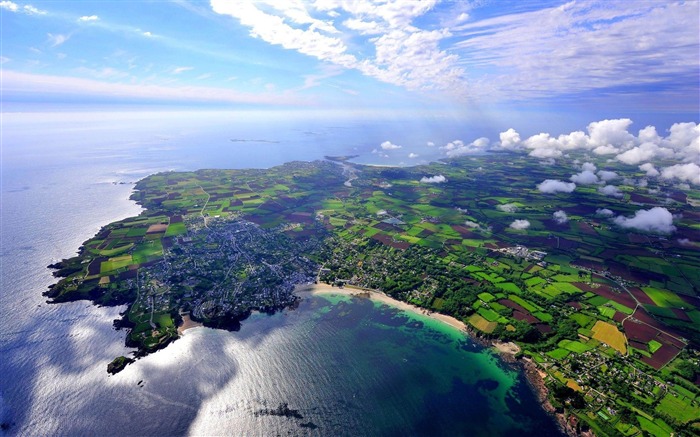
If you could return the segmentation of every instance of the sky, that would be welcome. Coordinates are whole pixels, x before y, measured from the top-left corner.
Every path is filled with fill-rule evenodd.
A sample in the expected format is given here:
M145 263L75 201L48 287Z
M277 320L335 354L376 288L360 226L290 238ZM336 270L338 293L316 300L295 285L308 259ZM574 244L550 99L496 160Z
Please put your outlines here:
M241 0L25 1L1 0L0 4L2 89L3 111L30 107L85 105L108 107L122 105L184 107L279 109L420 114L453 114L508 118L513 126L529 118L556 120L563 128L580 128L594 120L631 117L641 125L653 123L667 127L678 121L698 121L700 68L700 1L630 0L575 1L441 0Z

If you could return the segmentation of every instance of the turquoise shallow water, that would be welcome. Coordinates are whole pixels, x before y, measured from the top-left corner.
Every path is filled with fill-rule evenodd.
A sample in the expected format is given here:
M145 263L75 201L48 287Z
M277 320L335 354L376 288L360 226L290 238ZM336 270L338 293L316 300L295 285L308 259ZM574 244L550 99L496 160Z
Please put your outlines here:
M266 367L266 376L254 390L248 386L248 366L243 366L239 375L223 391L230 393L252 392L247 402L228 404L230 397L218 395L211 401L219 411L230 411L219 424L196 421L191 431L196 434L218 433L223 428L267 434L370 435L467 435L471 436L544 435L559 435L553 421L539 408L521 373L505 365L489 351L473 343L458 330L422 315L407 312L363 298L324 294L306 295L297 309L271 316L258 314L245 321L239 335L239 341L257 343L262 349L247 352L246 360ZM264 414L284 404L298 415L290 417Z

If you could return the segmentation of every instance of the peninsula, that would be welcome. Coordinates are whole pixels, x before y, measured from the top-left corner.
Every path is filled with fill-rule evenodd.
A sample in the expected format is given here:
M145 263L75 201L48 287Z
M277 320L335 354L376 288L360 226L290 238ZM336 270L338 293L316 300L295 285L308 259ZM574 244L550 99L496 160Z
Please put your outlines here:
M235 330L252 311L274 312L296 304L295 286L317 282L375 290L428 311L452 316L483 339L516 343L520 350L516 357L543 376L549 403L572 434L590 430L599 435L666 435L671 432L700 433L700 372L697 350L700 346L700 270L699 189L655 179L642 186L634 182L645 175L637 167L615 162L596 163L623 180L614 196L588 185L561 191L543 189L546 182L569 178L576 167L549 167L521 153L490 153L408 168L371 167L351 163L348 157L330 157L334 161L293 162L268 169L169 172L152 175L137 183L132 198L146 209L140 216L109 224L80 248L78 255L50 266L61 280L45 293L55 303L85 299L101 305L128 305L115 327L127 330L126 341L139 357L165 347L176 338L183 316L210 327ZM673 216L673 226L655 229L631 226L623 219L662 209ZM111 373L123 369L132 359L118 356L109 366Z

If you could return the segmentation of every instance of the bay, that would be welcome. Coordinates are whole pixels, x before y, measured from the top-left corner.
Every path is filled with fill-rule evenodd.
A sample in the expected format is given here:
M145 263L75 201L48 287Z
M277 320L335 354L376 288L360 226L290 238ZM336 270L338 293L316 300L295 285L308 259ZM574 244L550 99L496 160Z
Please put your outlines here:
M505 367L495 357L457 334L364 301L351 301L309 297L294 311L250 317L239 333L194 328L169 347L138 361L114 377L104 371L113 357L131 352L123 346L125 333L113 330L111 323L123 308L98 308L84 301L50 306L40 294L54 281L45 265L74 254L80 244L107 223L139 213L140 208L128 199L134 181L154 172L203 168L263 168L293 160L313 160L328 155L360 155L358 161L385 164L407 164L410 151L418 151L426 161L439 154L424 147L427 141L449 141L465 129L452 121L417 123L408 121L236 113L95 113L3 114L2 147L2 240L0 256L0 420L5 435L112 435L336 434L373 435L416 434L506 435L536 429L556 433L553 423L541 411L519 373ZM406 146L401 153L385 158L371 152L387 139ZM265 414L285 403L304 420Z

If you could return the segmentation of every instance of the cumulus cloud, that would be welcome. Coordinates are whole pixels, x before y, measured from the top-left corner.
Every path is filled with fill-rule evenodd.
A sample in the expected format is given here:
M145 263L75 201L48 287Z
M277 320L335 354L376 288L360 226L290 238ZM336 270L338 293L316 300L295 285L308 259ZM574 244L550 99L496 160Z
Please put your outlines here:
M408 157L412 159L419 157L419 155L415 153L409 153Z
M588 130L590 138L590 145L595 148L602 147L613 147L620 148L634 143L635 137L627 131L632 122L632 119L626 119L601 120L603 121L593 122L588 125Z
M568 222L569 220L568 216L565 211L561 210L560 210L553 213L553 217L554 221L558 224L564 224Z
M562 156L564 152L577 149L590 150L594 153L600 155L625 153L639 144L640 140L627 130L632 123L631 119L613 119L599 121L590 123L587 128L588 134L581 131L576 131L569 134L553 137L546 133L541 133L530 137L521 143L528 149L532 149L529 155L541 158L554 158ZM659 153L663 154L668 152L656 150L646 150L630 152L619 159L624 162L638 159L642 159L646 156L654 156ZM640 132L641 137L648 140L661 141L654 129L647 129ZM595 172L595 165L586 162L582 167L583 171ZM682 138L687 139L691 135L686 135ZM649 144L656 145L650 141ZM689 129L685 128L684 132Z
M606 208L600 208L596 210L596 215L603 217L612 217L614 214L615 213L611 210Z
M658 170L656 169L652 163L646 163L639 166L639 170L646 172L646 176L650 177L654 177L659 175L660 174Z
M674 155L674 151L668 148L660 147L656 144L647 142L624 152L616 156L617 160L626 164L632 165L636 165L649 160L657 158L672 158Z
M598 183L598 176L589 170L585 170L581 172L570 177L571 181L581 185L589 185Z
M521 148L521 138L518 132L513 129L514 128L509 128L508 130L499 134L500 140L500 148L508 150L517 150Z
M684 161L691 162L696 162L700 161L700 125L696 125L693 121L688 123L674 123L669 130L670 134L665 140L670 146L674 150L682 157Z
M661 172L661 177L665 179L676 179L696 185L700 185L700 166L694 163L689 163L687 164L679 164L664 168Z
M576 183L569 183L558 180L547 179L541 183L537 186L538 190L543 193L551 193L564 192L569 193L573 191L576 187Z
M518 211L519 207L514 203L508 203L504 204L495 206L498 210L509 213L513 213Z
M82 16L77 20L83 22L99 21L99 17L96 15L92 15L88 16Z
M425 144L429 147L434 147L435 145L435 143L431 141L430 141Z
M558 144L555 139L551 138L548 133L539 133L541 134L534 135L525 140L523 144L526 148L531 149L529 155L537 158L541 158L545 159L550 158L557 158L563 155L563 152L558 148Z
M509 227L514 229L523 230L529 228L531 224L528 220L524 219L516 219L511 223Z
M605 182L607 182L615 179L619 177L617 173L613 171L600 170L597 174L600 179Z
M425 176L420 179L421 184L422 183L443 183L447 182L447 180L445 176L441 175L434 175L436 176L431 176L429 177Z
M634 216L630 218L619 216L614 219L614 223L623 228L635 229L641 231L668 234L673 232L677 229L673 224L673 216L666 208L660 207L655 207L648 210L642 210L636 211Z
M386 142L381 143L380 147L384 150L391 150L400 149L403 147L402 146L394 144L389 141L384 141Z
M607 196L615 197L619 198L623 196L623 194L618 188L618 187L611 185L607 185L598 189L598 192Z
M582 170L585 171L595 172L597 168L595 165L595 164L588 162L584 163L583 163L581 167Z
M462 140L456 140L449 143L441 148L448 157L452 158L465 155L483 152L489 144L489 138L481 137L466 145Z
M700 160L700 126L693 122L673 124L668 137L661 137L652 125L640 130L637 137L628 131L633 120L624 118L598 121L590 123L587 128L587 133L577 131L555 137L547 133L539 133L519 142L513 140L518 133L511 129L501 134L501 148L512 149L523 147L529 151L529 155L537 158L548 159L558 158L564 155L567 151L576 150L592 151L595 155L613 155L617 161L630 165L637 165L657 159L674 159L685 162L696 162ZM595 164L585 163L581 167L582 171L596 172ZM604 174L599 172L598 176L602 179Z
M468 220L464 223L465 226L471 228L479 229L482 227L478 223Z

